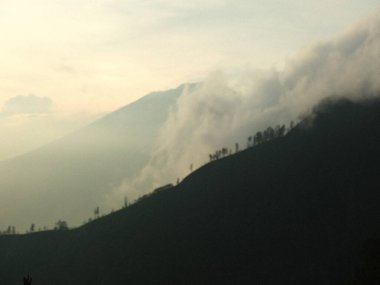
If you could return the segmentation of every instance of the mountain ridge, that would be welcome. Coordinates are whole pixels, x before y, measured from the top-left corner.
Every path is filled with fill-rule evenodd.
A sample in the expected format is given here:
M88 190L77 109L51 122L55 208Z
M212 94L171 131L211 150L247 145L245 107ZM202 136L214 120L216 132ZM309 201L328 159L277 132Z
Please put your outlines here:
M44 284L54 279L55 284L105 284L125 282L131 284L337 284L353 277L359 258L362 245L369 239L380 237L379 185L378 172L380 153L377 143L380 137L380 100L358 104L347 101L327 102L314 109L314 116L304 120L285 136L210 163L193 172L177 186L155 193L133 205L72 231L36 233L29 235L0 237L0 280L10 285L17 284L25 270L34 274L36 282Z
M75 225L80 224L91 215L94 207L99 206L104 210L104 196L122 183L125 178L132 177L147 163L153 143L171 108L175 106L177 99L188 85L184 84L168 91L154 92L128 105L123 107L82 129L34 151L1 164L0 169L0 215L9 219L0 221L0 228L3 229L9 225L16 225L18 230L28 228L31 223L35 223L38 227L51 226L59 219L64 219ZM18 214L26 211L30 220L28 222ZM39 197L45 197L42 206ZM188 88L194 88L195 84L190 84Z

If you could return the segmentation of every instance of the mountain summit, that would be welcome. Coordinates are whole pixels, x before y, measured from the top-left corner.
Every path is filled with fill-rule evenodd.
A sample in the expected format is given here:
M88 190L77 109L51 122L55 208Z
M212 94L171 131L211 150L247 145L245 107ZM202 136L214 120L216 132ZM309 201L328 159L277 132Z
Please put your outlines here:
M196 85L180 85L176 89L160 92L154 92L108 115L85 128L34 151L0 164L0 229L4 229L9 225L15 225L17 229L23 231L29 228L31 223L35 223L37 227L51 226L60 219L64 219L75 225L81 224L85 220L92 215L93 209L105 200L105 196L125 179L138 173L147 162L151 150L160 128L164 123L168 115L170 108L174 108L177 99L187 87L191 89Z

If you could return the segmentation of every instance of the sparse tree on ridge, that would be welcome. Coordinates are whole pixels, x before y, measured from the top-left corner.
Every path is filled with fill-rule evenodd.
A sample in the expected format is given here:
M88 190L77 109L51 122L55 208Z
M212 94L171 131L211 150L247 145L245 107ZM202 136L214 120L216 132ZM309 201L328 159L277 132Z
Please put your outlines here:
M286 126L284 125L277 125L275 128L275 135L276 139L278 137L284 136L286 131Z
M223 148L216 151L215 152L214 154L209 154L209 156L210 162L216 160L220 159L218 158L226 157L229 153L229 152L228 148L223 147Z
M288 131L292 130L294 127L295 126L294 121L291 121L289 126L289 130Z
M94 210L94 215L95 219L98 218L99 218L99 207L96 207Z
M124 208L127 208L129 205L129 200L127 196L125 194L124 201Z
M66 221L58 220L60 221L56 222L56 226L55 229L58 230L66 230L70 229L68 227L68 225Z
M247 148L251 147L252 145L251 141L252 143L252 136L249 136L248 139L247 144Z
M256 134L248 137L247 140L247 148L255 146L274 139L277 138L284 136L286 134L287 130L285 125L276 125L274 128L270 126L265 129L264 131L260 131L256 132ZM216 151L212 154L209 154L209 161L211 162L218 159L232 154L232 150L227 148L223 148ZM235 153L239 152L239 143L235 143ZM290 126L294 126L293 120Z
M263 141L263 135L261 131L259 131L255 134L254 139L254 145L257 145L262 143Z
M268 127L264 132L263 135L265 143L266 142L271 140L275 137L275 133L273 128L272 127Z

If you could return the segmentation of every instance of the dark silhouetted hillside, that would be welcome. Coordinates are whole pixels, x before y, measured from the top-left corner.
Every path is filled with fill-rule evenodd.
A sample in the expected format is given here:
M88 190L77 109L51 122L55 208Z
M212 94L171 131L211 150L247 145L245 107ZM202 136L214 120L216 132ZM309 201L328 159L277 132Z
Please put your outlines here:
M359 278L363 260L369 260L376 268L377 253L362 256L371 241L380 238L380 182L379 178L380 146L380 100L356 104L342 100L337 102L326 101L316 108L313 115L304 120L285 136L208 164L193 173L179 185L156 193L131 206L72 231L43 232L20 236L0 236L0 284L19 284L22 276L29 272L33 275L33 284L81 284L272 284L291 285L350 284ZM373 280L354 284L380 284L373 273Z

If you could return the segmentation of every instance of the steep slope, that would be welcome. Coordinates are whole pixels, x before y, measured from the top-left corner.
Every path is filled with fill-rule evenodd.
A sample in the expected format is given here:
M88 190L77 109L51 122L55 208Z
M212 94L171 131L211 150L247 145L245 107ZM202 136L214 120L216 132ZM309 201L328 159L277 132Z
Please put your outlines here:
M148 95L139 100L108 115L89 126L75 133L35 151L6 162L0 165L0 230L11 224L23 231L28 228L31 223L36 223L37 227L52 226L59 219L66 219L72 224L80 224L92 214L92 210L97 206L105 206L99 204L109 192L113 188L118 186L124 178L132 176L140 170L145 164L159 129L165 121L170 108L174 107L177 99L186 86L182 85L175 89L162 92L156 92Z
M361 248L369 239L380 236L380 182L378 178L380 157L380 100L358 104L342 101L335 103L325 102L315 110L314 115L304 120L286 136L208 164L186 178L180 185L154 194L138 203L72 231L44 232L21 236L0 236L0 284L19 284L21 275L32 272L36 284L265 284L337 284L341 281L352 278L360 256Z

